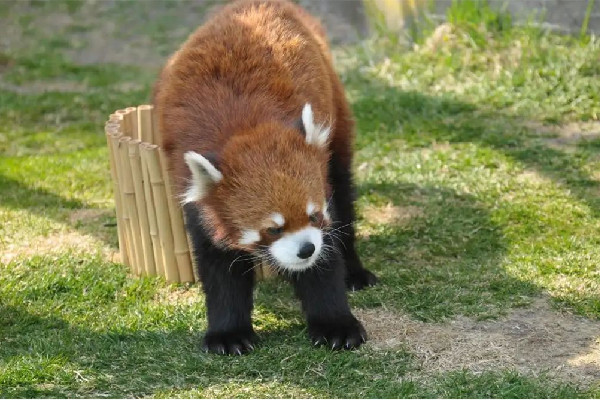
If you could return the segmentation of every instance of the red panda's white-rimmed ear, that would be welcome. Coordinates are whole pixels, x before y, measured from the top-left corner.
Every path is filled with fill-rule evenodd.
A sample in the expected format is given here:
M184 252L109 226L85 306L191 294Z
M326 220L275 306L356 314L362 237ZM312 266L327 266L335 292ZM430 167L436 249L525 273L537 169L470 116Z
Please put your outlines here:
M306 142L309 144L318 146L319 147L325 147L327 143L330 133L330 127L326 127L325 124L315 125L312 108L310 104L306 103L303 108L302 113L302 122L304 129Z
M205 157L193 151L189 151L184 154L184 159L190 169L192 175L192 179L189 186L183 195L182 203L185 204L201 200L207 193L209 188L223 179L222 173Z

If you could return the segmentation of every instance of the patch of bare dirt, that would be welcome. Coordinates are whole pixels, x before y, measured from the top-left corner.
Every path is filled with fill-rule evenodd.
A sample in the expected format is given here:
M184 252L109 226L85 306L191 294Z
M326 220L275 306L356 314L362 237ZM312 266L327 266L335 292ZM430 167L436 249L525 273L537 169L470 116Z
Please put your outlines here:
M543 185L553 183L550 179L544 176L537 171L532 169L525 169L515 177L517 182L526 184Z
M591 136L595 136L600 135L600 121L577 122L573 122L561 125L551 125L545 124L535 121L530 121L525 123L526 127L542 136L553 136L563 140L577 140Z
M170 287L165 287L157 292L154 298L155 301L162 304L177 305L189 305L201 302L203 302L203 296L199 285L195 285L190 287L180 287L176 288Z
M493 321L478 321L463 317L444 323L426 323L414 320L406 315L391 311L373 310L361 310L357 312L369 332L372 347L379 348L405 347L414 352L422 367L421 372L427 374L463 369L476 373L501 369L513 369L522 373L536 375L544 372L551 377L588 386L600 382L600 321L589 320L552 309L546 299L538 299L530 307L514 310L506 317Z
M68 220L71 226L63 226L46 235L26 236L21 237L17 240L10 240L3 243L0 249L0 262L7 263L17 258L39 255L57 254L68 251L73 251L83 253L96 253L100 251L110 261L119 262L120 258L118 251L107 244L111 239L108 231L100 228L90 228L89 233L70 227L82 224L88 224L99 225L98 220L111 213L110 210L85 208L75 210L69 213Z
M600 138L600 121L578 122L573 122L562 125L547 125L539 122L529 121L524 125L542 137L545 143L552 148L563 151L574 151L578 143L598 139Z
M381 224L405 225L414 218L424 215L422 208L415 206L396 206L390 203L389 203L384 206L369 206L364 209L363 214L364 218L370 222Z

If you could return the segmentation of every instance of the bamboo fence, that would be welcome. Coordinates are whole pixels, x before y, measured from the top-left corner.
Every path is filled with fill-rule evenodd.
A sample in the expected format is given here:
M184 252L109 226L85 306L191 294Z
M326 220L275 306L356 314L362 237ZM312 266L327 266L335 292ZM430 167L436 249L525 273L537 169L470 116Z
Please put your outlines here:
M171 282L192 282L197 281L181 206L173 194L173 188L166 166L165 154L159 146L161 139L152 105L140 105L119 110L111 114L105 125L105 130L109 151L111 174L115 199L119 248L121 260L137 276L160 276ZM266 278L275 275L269 266L262 264L256 267L257 278Z

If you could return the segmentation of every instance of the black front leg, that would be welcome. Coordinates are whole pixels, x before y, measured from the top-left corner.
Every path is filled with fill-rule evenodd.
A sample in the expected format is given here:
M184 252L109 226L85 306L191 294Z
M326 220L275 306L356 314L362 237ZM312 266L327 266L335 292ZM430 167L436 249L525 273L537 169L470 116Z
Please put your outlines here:
M337 252L333 252L307 270L296 274L293 279L296 292L301 301L303 310L307 319L309 335L314 345L326 344L333 349L350 349L358 347L367 340L367 335L362 325L351 312L348 304L344 279L345 271L342 257Z
M376 276L364 267L356 251L355 244L355 227L354 229L355 218L354 201L356 197L355 189L353 183L352 172L334 155L331 160L329 167L330 179L333 189L333 197L332 201L335 208L335 220L333 224L333 233L341 242L340 250L343 252L347 270L346 281L346 286L352 290L360 290L366 287L376 284L377 280Z
M202 227L197 211L193 205L188 205L184 207L186 215L186 226L191 236L194 254L205 294L208 318L208 329L204 338L203 347L206 351L222 354L240 355L251 350L257 338L252 327L251 318L251 313L253 306L253 299L252 294L254 282L253 264L249 260L249 255L243 252L226 250L216 247L212 242Z

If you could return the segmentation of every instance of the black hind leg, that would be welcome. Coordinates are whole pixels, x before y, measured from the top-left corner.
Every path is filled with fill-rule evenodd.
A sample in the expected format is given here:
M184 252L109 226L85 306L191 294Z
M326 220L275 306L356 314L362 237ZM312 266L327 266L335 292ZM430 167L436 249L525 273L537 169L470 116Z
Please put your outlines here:
M355 248L355 230L354 226L355 220L354 201L356 196L351 171L343 165L334 154L330 162L330 179L333 189L333 197L332 201L335 209L335 223L332 225L335 230L334 234L338 237L341 242L340 249L343 253L345 263L347 268L346 283L347 288L351 290L360 290L369 286L375 285L377 281L377 277L368 270L364 268Z
M240 355L252 350L257 338L251 323L251 313L253 305L253 299L252 294L254 282L254 275L253 266L245 253L225 250L216 247L208 237L199 220L197 211L193 205L188 205L184 207L186 215L186 226L191 236L195 258L205 294L208 318L208 328L204 338L203 345L204 350L215 353L222 354Z

